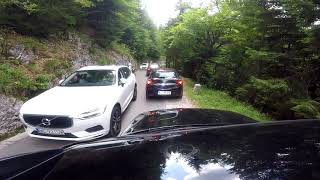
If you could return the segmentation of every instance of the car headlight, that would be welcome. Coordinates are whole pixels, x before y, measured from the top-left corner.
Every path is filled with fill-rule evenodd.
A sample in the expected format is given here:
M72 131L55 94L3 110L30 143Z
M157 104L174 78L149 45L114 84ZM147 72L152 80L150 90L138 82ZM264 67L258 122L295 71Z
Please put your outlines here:
M79 115L73 118L83 120L92 118L97 117L101 115L105 112L106 108L106 107L104 108L96 108L86 112L84 112Z

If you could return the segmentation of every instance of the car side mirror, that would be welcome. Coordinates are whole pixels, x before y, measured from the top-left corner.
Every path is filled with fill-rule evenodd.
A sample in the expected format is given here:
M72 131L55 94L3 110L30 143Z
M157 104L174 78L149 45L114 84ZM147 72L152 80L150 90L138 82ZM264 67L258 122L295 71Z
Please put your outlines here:
M124 78L121 78L119 82L119 85L124 86L124 84L128 83L126 82L128 81Z
M61 85L61 83L66 79L63 79L59 80L58 84Z

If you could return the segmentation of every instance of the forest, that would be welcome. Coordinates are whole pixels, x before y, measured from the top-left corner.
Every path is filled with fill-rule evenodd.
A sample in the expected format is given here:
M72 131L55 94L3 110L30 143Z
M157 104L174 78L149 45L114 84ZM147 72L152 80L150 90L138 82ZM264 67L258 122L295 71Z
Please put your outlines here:
M148 59L156 59L160 56L156 42L156 28L153 23L144 10L142 10L139 0L0 0L0 25L2 28L9 29L24 35L46 38L49 36L63 37L64 33L71 31L78 31L88 33L100 45L104 47L108 47L114 42L126 45L137 60Z
M195 81L213 89L222 90L235 97L254 106L264 113L268 114L277 119L320 118L320 0L217 0L208 6L200 8L193 8L188 4L181 1L177 7L179 14L176 18L171 19L167 26L160 28L161 44L160 51L167 57L167 66L179 69L184 76L194 79Z

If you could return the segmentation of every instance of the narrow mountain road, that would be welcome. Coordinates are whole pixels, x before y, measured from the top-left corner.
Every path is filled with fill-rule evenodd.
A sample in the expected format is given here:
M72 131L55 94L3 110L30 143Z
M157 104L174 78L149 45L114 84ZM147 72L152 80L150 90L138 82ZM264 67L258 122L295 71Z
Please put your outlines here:
M192 106L185 96L181 99L153 99L147 100L145 96L145 89L146 77L144 71L137 71L136 75L138 86L138 97L136 101L131 103L123 115L122 122L122 130L124 130L136 116L143 112L160 109L183 108L191 108ZM67 141L61 141L40 139L34 138L29 137L25 132L2 142L0 142L0 158L2 158L20 154L46 150L51 149L62 147L74 143Z

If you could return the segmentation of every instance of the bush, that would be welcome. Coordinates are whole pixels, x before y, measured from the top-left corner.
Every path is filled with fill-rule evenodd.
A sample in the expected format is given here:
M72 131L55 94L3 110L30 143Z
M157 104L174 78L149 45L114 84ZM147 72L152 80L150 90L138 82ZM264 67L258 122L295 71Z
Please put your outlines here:
M292 108L291 106L291 110L294 112L295 118L307 119L311 119L315 118L320 119L320 103L312 100L292 100L291 102L293 106Z
M55 59L54 59L47 61L44 65L44 69L48 74L52 74L56 76L54 77L60 78L64 75L67 70L71 68L72 65L71 65L70 61Z
M282 103L287 101L289 96L288 97L289 88L287 82L283 80L278 79L264 80L253 77L251 77L248 83L238 88L237 89L235 93L238 99L242 100L243 101L248 102L256 107L260 108L265 111L276 111L278 105Z
M97 61L98 65L106 65L110 63L110 61L105 57L100 57Z
M50 83L53 78L51 75L45 74L41 74L37 76L35 80L35 84L37 88L38 89L45 90L49 88L50 84Z
M32 83L29 79L28 77L21 68L14 68L9 65L5 64L0 64L0 91L5 94L10 95L14 95L18 97L23 97L26 92L26 90L32 87Z

